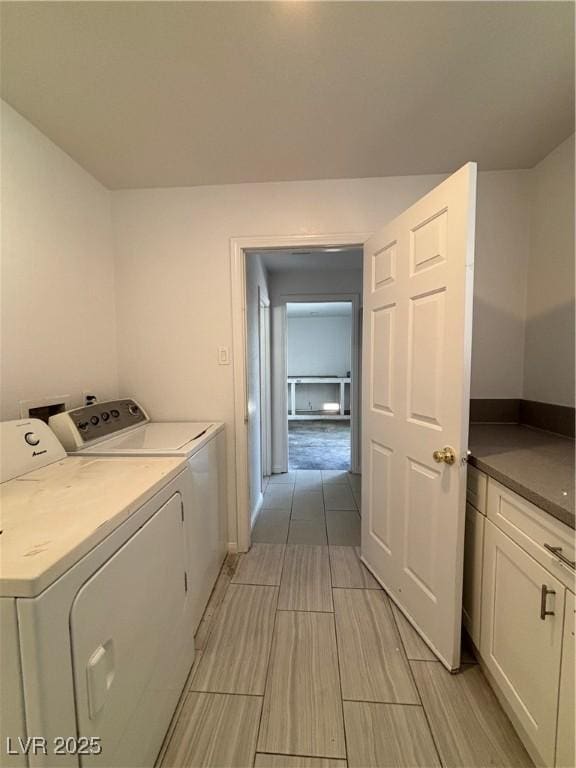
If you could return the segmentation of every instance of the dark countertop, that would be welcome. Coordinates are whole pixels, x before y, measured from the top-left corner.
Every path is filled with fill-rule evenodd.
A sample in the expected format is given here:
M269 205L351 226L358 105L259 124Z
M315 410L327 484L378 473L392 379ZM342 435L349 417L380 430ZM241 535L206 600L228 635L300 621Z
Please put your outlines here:
M469 462L480 470L569 526L575 529L575 445L572 439L520 425L480 424L471 424L469 440L470 455Z

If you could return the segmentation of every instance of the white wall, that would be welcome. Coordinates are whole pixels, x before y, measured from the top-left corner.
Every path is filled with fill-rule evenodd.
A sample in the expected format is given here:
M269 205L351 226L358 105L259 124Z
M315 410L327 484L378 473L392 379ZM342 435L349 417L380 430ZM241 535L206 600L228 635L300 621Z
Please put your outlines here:
M289 376L346 376L351 369L351 341L352 317L348 316L287 316L287 368Z
M399 178L237 185L214 187L120 191L113 193L113 212L116 232L120 391L137 394L156 418L221 420L227 427L230 516L230 541L236 540L233 366L218 366L217 346L232 345L230 262L230 237L239 236L281 235L369 231L433 187L441 179L437 176Z
M113 192L113 209L116 233L120 384L123 393L136 393L156 418L197 419L219 419L227 424L231 540L235 540L235 498L232 366L218 366L217 345L232 345L230 265L230 236L247 236L372 232L443 180L441 176L412 176L348 180L234 185L214 187L121 191ZM523 345L523 327L509 311L510 297L517 289L521 260L525 255L525 221L520 214L522 184L527 172L480 173L476 266L476 286L488 286L497 265L501 307L481 301L475 316L473 397L520 396L522 372L512 370L509 351ZM307 275L307 292L319 291L324 275ZM494 328L484 313L498 310L502 321ZM288 293L301 291L287 277L282 290ZM350 274L340 279L340 291L350 291ZM275 275L270 287L272 295L278 281ZM499 341L503 334L508 339L505 349ZM501 373L508 370L512 385ZM488 202L496 194L497 206Z
M18 400L70 394L74 405L80 404L82 390L96 391L101 397L117 395L117 363L113 249L110 193L63 152L6 104L2 103L2 245L1 284L2 322L1 329L2 369L0 417L5 420L19 417Z
M574 370L575 321L574 304L575 295L574 190L574 135L553 151L531 171L531 222L526 315L524 399L571 406L575 405Z
M517 398L522 397L524 349L524 329L529 241L529 171L487 172L478 174L478 183L474 291L471 398Z
M268 301L268 278L260 257L254 253L247 258L246 281L246 317L247 339L247 381L248 403L248 436L249 456L248 460L249 474L249 502L252 519L257 511L261 495L262 471L261 421L260 351L259 338L259 314L260 300Z

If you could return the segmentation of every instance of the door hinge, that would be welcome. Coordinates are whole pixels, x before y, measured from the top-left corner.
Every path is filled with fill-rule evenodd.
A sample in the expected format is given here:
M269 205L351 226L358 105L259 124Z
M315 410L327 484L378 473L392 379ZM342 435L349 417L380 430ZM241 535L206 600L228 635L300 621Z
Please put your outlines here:
M184 582L185 592L189 591L188 590L188 580L187 573L185 570L184 575Z

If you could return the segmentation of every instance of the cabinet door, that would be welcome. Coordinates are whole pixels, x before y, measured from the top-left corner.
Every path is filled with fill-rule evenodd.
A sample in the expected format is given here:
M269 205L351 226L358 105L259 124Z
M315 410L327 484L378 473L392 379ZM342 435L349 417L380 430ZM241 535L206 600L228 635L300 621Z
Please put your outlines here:
M481 605L483 550L485 517L476 510L471 504L466 504L466 511L463 593L463 623L475 646L479 649L480 643Z
M481 645L481 655L512 709L546 765L554 765L559 681L564 611L564 586L490 521L486 521L485 532ZM554 613L541 618L543 586L548 590L544 608Z
M567 590L566 595L565 618L563 640L560 690L556 756L556 768L572 768L576 764L575 755L575 724L574 720L575 704L575 657L576 653L575 634L575 595Z

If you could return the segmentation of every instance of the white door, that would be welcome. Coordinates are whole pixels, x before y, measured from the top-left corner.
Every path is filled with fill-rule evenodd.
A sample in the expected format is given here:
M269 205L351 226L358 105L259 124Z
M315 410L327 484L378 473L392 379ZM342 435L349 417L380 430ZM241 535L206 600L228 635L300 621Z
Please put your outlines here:
M476 164L469 163L365 242L364 253L363 399L362 497L365 508L362 530L362 557L431 648L450 670L459 667L466 477L470 370L476 181ZM455 463L437 463L432 454L447 447L454 449Z

